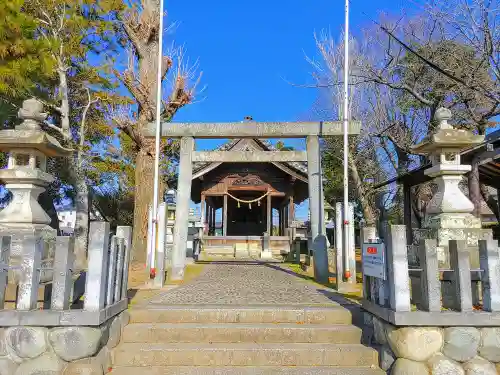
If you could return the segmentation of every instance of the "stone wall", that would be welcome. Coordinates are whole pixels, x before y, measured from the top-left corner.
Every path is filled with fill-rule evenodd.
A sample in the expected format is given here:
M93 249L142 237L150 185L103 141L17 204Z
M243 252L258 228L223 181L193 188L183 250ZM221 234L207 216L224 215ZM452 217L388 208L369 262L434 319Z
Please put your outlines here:
M380 367L389 374L398 375L494 375L500 374L500 327L477 328L473 327L397 327L385 322L369 313L365 313L364 339L366 344L377 346L379 353Z
M111 368L111 351L119 343L122 330L129 320L129 312L125 311L98 327L72 326L66 327L40 327L18 326L6 328L0 328L0 375L100 375L107 374Z

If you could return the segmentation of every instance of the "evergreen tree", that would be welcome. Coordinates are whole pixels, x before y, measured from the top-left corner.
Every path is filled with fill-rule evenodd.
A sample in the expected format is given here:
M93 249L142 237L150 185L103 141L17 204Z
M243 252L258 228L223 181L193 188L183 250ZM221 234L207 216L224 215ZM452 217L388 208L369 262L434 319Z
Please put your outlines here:
M24 0L11 0L0 2L0 51L0 124L10 126L17 118L17 110L21 101L33 95L43 95L40 86L46 86L55 73L54 68L54 62L49 53L50 47L46 40L36 38L36 32L38 24L35 18L29 14L22 12Z

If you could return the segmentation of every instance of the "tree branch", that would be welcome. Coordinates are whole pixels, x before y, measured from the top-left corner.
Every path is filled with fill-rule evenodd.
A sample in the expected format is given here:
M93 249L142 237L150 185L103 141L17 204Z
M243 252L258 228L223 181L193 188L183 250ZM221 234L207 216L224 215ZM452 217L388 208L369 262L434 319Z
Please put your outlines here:
M62 135L65 136L65 134L61 128L57 126L46 121L44 121L43 124L45 126L48 128L56 131Z

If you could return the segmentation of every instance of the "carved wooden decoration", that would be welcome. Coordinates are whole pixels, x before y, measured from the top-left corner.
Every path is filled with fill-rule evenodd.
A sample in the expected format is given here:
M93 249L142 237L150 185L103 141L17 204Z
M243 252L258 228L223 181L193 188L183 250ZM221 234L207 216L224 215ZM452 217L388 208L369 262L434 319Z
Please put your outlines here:
M261 186L266 184L257 176L253 175L248 175L243 177L235 179L232 183L233 186Z

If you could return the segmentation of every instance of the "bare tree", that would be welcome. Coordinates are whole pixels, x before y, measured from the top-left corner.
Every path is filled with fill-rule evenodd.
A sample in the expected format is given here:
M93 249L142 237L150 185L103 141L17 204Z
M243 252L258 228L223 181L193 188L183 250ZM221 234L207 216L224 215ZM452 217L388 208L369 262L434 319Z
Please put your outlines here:
M411 146L425 131L419 112L407 113L397 106L397 98L391 90L360 77L360 71L367 62L378 57L368 44L361 44L353 39L351 43L350 89L350 110L351 118L362 122L362 130L360 136L350 137L349 152L348 156L351 182L356 197L360 202L365 220L370 225L374 224L378 209L372 183L406 172L420 162L419 158L411 153ZM344 116L337 110L342 107L343 94L342 90L343 80L343 43L337 44L330 35L324 33L315 37L317 47L320 53L320 60L308 59L314 69L313 76L317 82L312 86L320 89L327 100L321 103L322 116L331 119L340 119ZM333 138L326 140L324 150L325 166L339 168L334 172L339 174L342 163L342 140ZM402 192L391 194L392 199L401 198ZM395 208L403 206L392 203ZM398 214L402 219L402 211ZM335 162L328 161L335 158ZM338 186L339 193L342 186Z
M314 35L320 59L307 58L314 70L313 75L316 82L315 87L319 88L326 99L323 103L321 108L315 108L324 119L341 119L344 115L337 110L342 107L343 93L342 89L343 71L343 45L336 43L329 34ZM365 221L370 225L374 224L376 219L375 208L369 181L373 181L380 169L380 165L374 151L373 139L367 136L366 123L363 122L363 130L360 136L350 137L348 159L352 190L361 205ZM343 161L342 141L338 137L324 139L323 156L327 177L327 187L333 183L325 192L336 195L340 193L340 181L333 176L340 171ZM351 81L350 112L352 119L359 120L364 120L363 108L358 105L366 92L359 90ZM351 67L351 72L357 68L355 63ZM354 39L352 45L357 49ZM355 50L353 56L358 55Z
M196 73L197 63L191 66L185 57L184 49L172 47L162 60L161 70L162 82L157 82L159 26L160 17L165 16L159 12L160 6L159 0L134 0L126 10L120 16L121 22L126 38L126 46L128 53L128 61L124 70L115 69L114 73L127 89L137 107L136 111L126 118L122 117L115 119L118 129L126 135L132 142L135 161L135 194L133 248L133 259L144 261L146 257L146 246L148 209L152 203L153 193L154 159L155 153L154 140L145 138L143 134L143 127L155 120L156 112L156 93L158 84L171 85L164 96L161 116L163 121L170 121L179 109L193 101L196 88L201 75ZM166 147L175 146L170 143L164 143L163 148L168 154Z
M449 2L438 2L437 6L429 4L424 14L410 19L401 18L396 21L384 21L382 26L371 29L364 34L374 50L384 51L384 58L364 62L357 78L365 82L370 82L387 87L397 93L399 106L426 111L429 125L428 132L433 130L432 120L436 109L442 106L452 109L456 118L456 126L468 128L480 134L484 134L488 126L492 126L492 119L500 113L500 98L498 85L499 33L497 26L499 9L492 1L482 0L457 0ZM487 202L491 201L486 189L480 187L477 167L473 161L472 172L468 175L469 193L475 207L474 214L479 215L481 204L481 192L485 192Z

